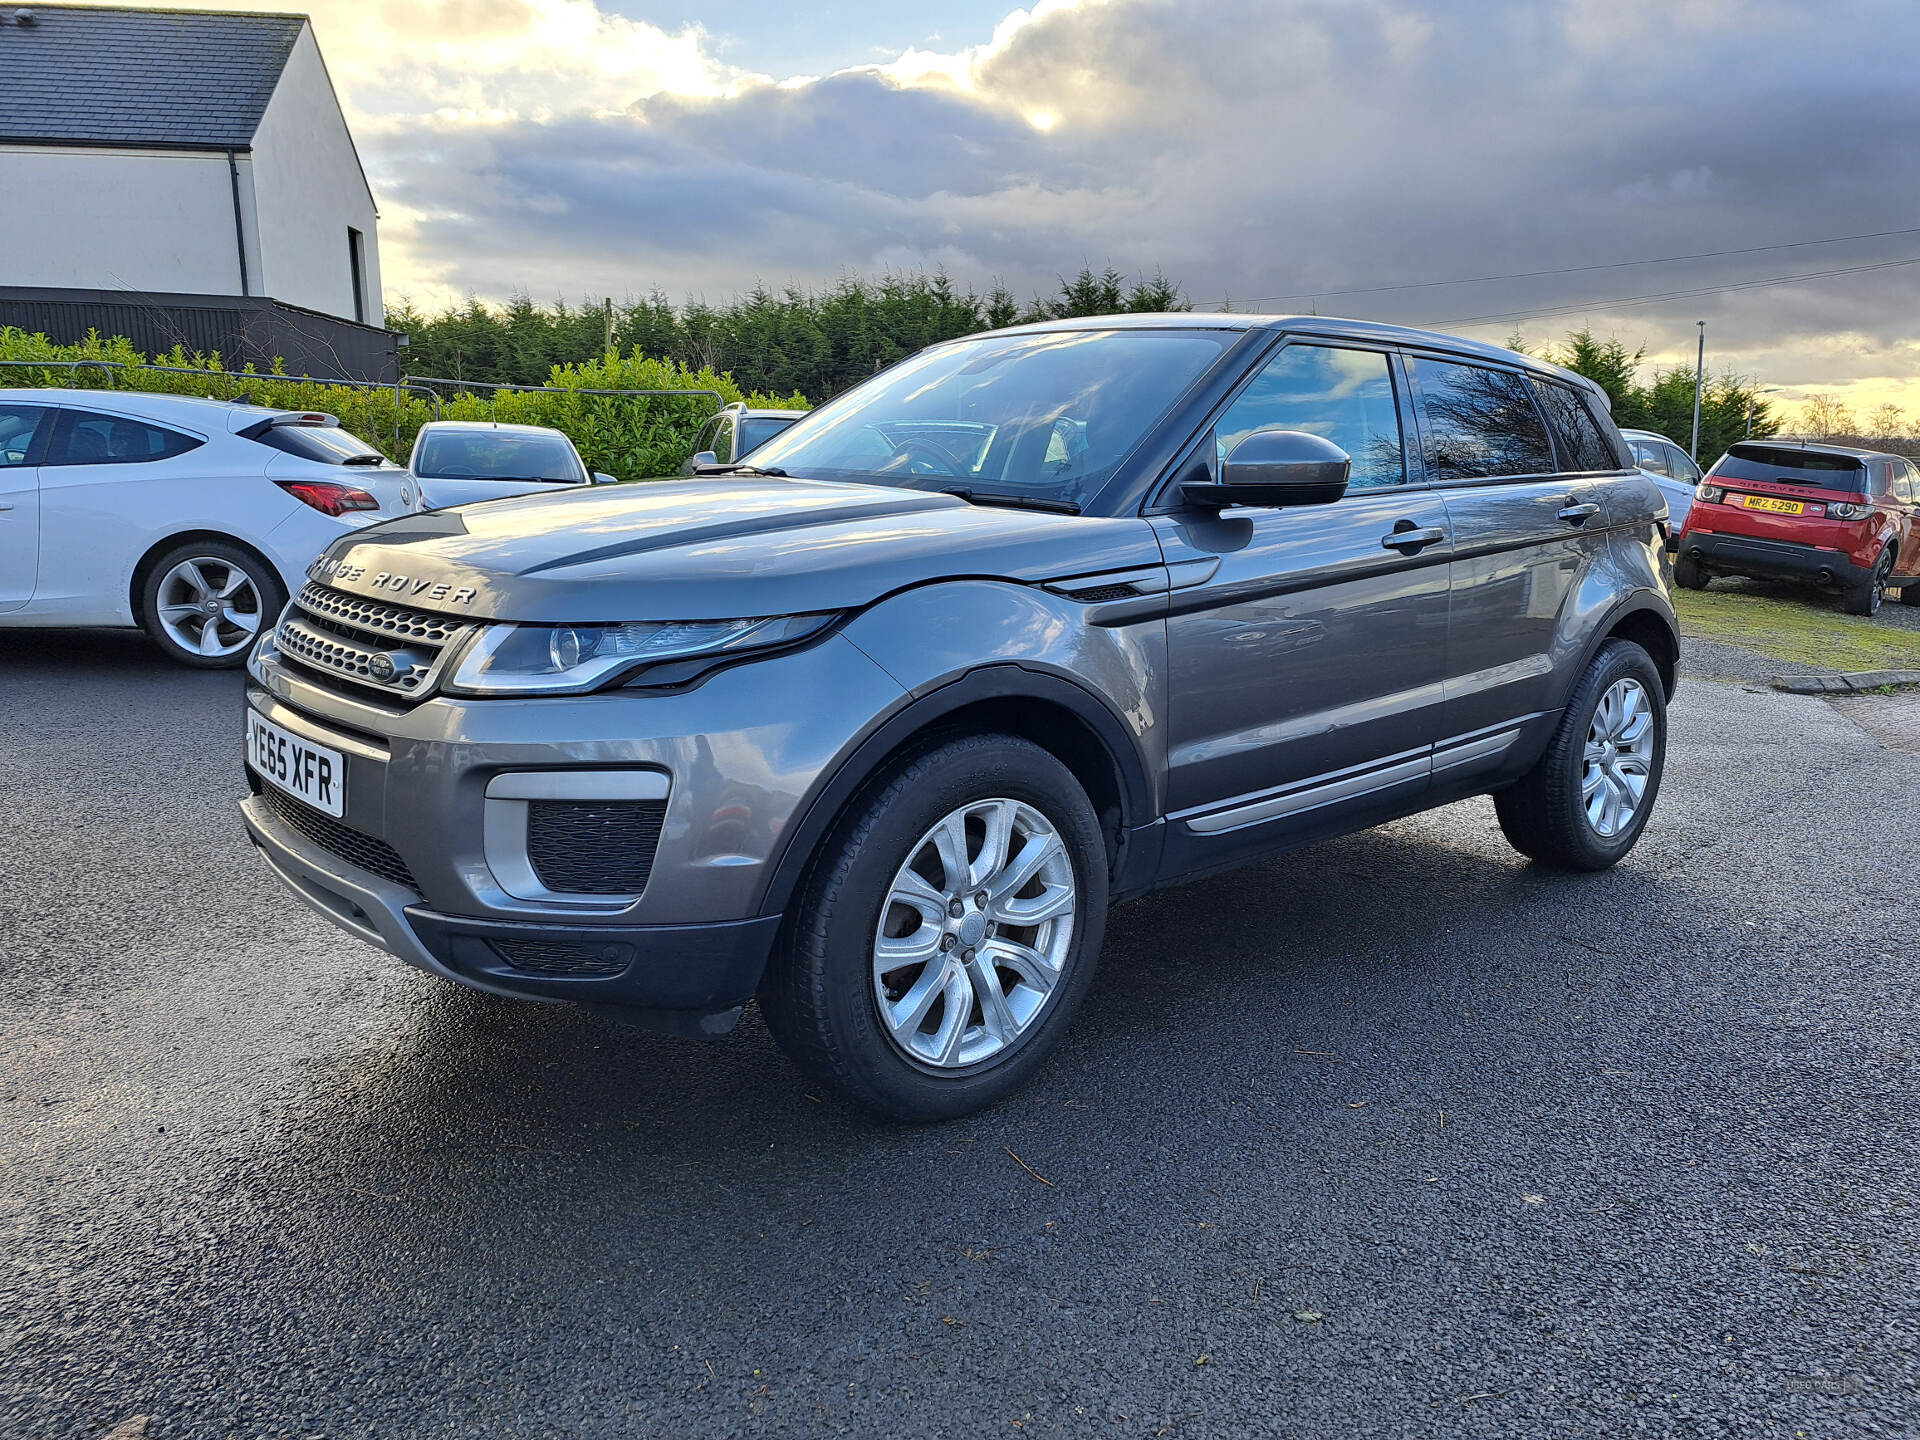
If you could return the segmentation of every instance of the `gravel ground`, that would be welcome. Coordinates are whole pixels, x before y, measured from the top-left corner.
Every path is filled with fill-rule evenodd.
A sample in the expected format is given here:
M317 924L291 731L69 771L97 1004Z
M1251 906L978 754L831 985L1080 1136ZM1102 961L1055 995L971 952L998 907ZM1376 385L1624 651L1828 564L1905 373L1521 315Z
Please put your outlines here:
M1912 830L1920 757L1884 747L1824 700L1695 682L1676 701L1668 783L1644 843L1614 872L1575 879L1532 870L1501 842L1486 801L1452 807L1129 905L1114 914L1100 980L1073 1034L1030 1092L976 1119L922 1131L880 1127L806 1093L753 1018L715 1044L654 1037L569 1010L487 1000L432 980L351 941L289 902L239 835L238 678L169 670L134 638L0 636L0 843L9 913L0 949L0 1436L91 1440L138 1412L154 1437L864 1435L1475 1436L1909 1436L1920 1430L1920 1186Z
M1742 577L1723 577L1713 580L1711 588L1716 591L1725 590L1810 605L1844 615L1839 596L1800 585ZM1890 592L1874 620L1878 624L1910 630L1920 630L1920 606L1903 604L1899 592Z

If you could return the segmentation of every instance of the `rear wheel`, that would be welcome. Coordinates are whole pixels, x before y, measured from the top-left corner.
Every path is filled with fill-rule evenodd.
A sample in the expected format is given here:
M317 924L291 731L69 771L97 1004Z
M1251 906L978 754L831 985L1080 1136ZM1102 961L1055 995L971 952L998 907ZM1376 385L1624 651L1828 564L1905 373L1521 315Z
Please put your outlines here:
M1903 588L1900 593L1901 602L1906 605L1920 607L1920 579L1917 579Z
M804 884L760 999L769 1029L797 1064L850 1099L891 1119L924 1122L959 1116L991 1104L1024 1082L1057 1041L1090 985L1105 923L1107 855L1097 816L1071 771L1040 747L1010 735L984 735L951 740L912 759L859 802L825 845Z
M1532 770L1494 798L1501 830L1518 851L1541 864L1574 871L1598 871L1619 862L1638 841L1655 803L1663 771L1666 724L1664 692L1657 668L1646 651L1631 641L1615 639L1605 643L1575 687L1552 740Z
M150 570L142 593L144 628L170 658L198 669L241 666L263 626L270 625L287 602L286 591L270 565L239 546L219 541L196 541L177 547L159 558Z
M1698 561L1690 557L1682 556L1674 562L1674 582L1684 588L1695 590L1705 590L1711 578Z
M1843 607L1848 614L1870 616L1877 614L1883 603L1887 588L1887 581L1893 565L1894 555L1891 549L1883 550L1868 579L1856 585L1849 586L1843 593Z

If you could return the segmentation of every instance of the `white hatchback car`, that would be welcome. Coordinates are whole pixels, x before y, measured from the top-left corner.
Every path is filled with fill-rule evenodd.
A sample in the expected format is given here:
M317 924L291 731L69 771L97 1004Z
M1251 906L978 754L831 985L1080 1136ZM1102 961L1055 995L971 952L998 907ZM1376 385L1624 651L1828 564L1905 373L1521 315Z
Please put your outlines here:
M408 468L418 486L424 507L430 509L592 483L614 483L613 476L589 472L568 435L551 427L478 421L433 421L420 428L411 451Z
M1670 515L1670 534L1676 540L1683 528L1702 477L1701 469L1676 442L1654 432L1634 429L1623 429L1622 433L1628 444L1637 467L1651 478L1667 497Z
M198 667L238 666L263 625L277 615L317 554L347 531L418 509L417 489L407 474L325 414L287 411L181 396L52 388L0 390L0 627L141 626L175 660Z

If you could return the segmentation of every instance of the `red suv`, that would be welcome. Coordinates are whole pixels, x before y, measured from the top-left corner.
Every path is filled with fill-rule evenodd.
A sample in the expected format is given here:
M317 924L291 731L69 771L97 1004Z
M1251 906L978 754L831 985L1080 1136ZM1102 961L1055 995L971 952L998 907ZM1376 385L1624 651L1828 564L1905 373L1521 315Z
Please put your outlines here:
M1747 440L1732 445L1702 480L1680 537L1674 575L1679 586L1703 590L1715 574L1804 581L1840 591L1849 614L1875 615L1889 587L1901 589L1902 602L1920 606L1920 469L1901 456L1824 444Z

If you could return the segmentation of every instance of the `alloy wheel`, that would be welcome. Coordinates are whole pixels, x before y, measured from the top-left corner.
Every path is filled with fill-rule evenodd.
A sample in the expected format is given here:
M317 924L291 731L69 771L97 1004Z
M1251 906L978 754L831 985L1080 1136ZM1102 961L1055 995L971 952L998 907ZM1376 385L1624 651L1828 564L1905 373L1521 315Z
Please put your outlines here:
M1592 717L1584 749L1581 802L1589 826L1603 839L1614 839L1630 827L1640 807L1650 777L1654 739L1653 707L1648 693L1638 678L1626 677L1615 681L1605 692Z
M157 586L155 607L160 624L171 639L186 652L209 658L228 657L246 648L258 636L263 619L261 594L245 570L227 560L207 555L184 560L169 569Z
M895 1047L919 1065L942 1071L962 1070L1000 1057L1030 1031L1061 983L1071 949L1080 900L1072 860L1056 826L1033 805L997 797L970 803L952 811L926 832L911 850L888 888L873 946L872 988L884 1030Z

